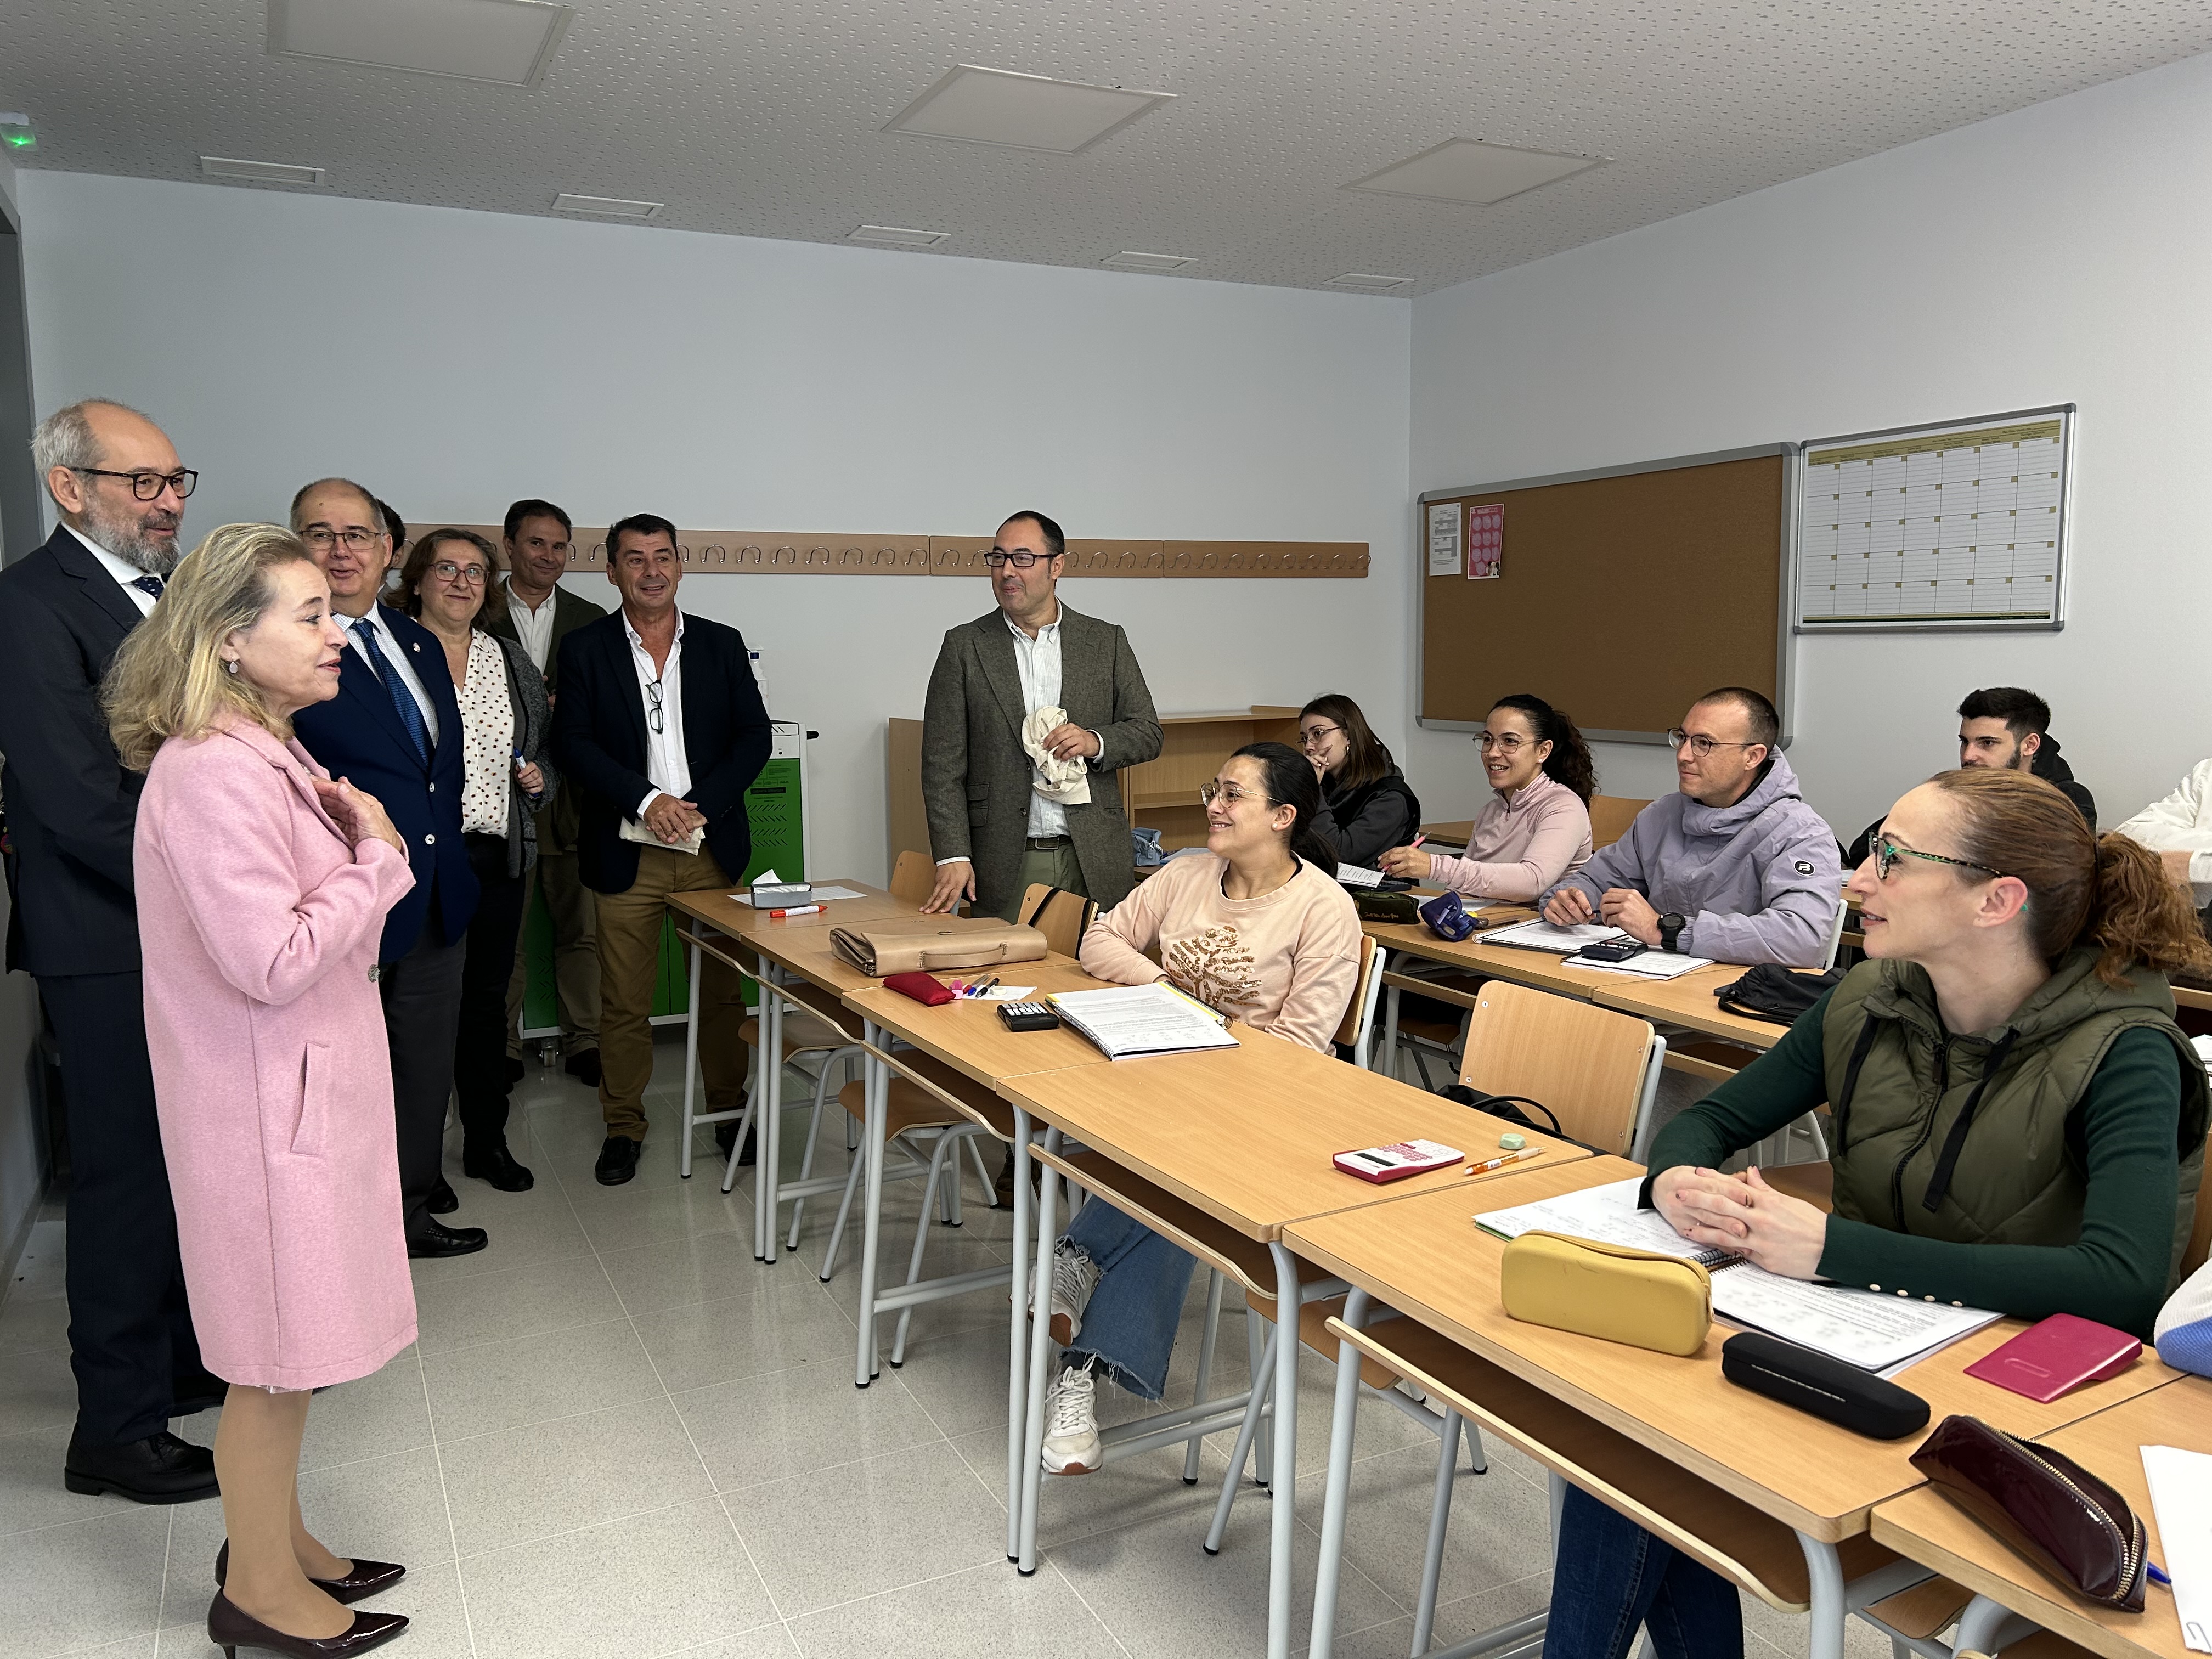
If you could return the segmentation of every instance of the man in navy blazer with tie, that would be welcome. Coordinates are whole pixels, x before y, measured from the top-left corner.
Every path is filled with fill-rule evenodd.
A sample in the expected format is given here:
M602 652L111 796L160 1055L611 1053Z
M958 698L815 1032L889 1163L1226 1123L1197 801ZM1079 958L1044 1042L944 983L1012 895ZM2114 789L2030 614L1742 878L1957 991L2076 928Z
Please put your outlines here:
M306 486L293 501L291 522L330 580L332 610L349 636L337 696L295 714L295 734L319 763L380 801L408 848L416 887L391 910L381 940L379 975L392 1066L399 1169L410 1255L449 1257L483 1249L489 1240L482 1229L446 1227L435 1217L459 1206L441 1172L442 1144L452 1079L467 928L479 894L463 840L464 743L457 696L442 647L422 624L378 601L394 550L386 526L368 490L348 480L330 477Z

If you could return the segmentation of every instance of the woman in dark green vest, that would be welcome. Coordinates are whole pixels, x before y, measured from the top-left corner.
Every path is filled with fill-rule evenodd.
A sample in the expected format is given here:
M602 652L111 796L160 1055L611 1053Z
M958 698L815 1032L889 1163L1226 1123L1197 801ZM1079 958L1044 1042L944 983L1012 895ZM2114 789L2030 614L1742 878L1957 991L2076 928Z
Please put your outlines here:
M2205 1069L2173 1021L2168 973L2205 967L2207 950L2185 890L2166 880L2155 855L2118 835L2097 839L2064 794L2026 774L1978 769L1943 773L1896 802L1848 886L1860 897L1867 959L1796 1021L1776 1048L1662 1130L1652 1146L1645 1198L1686 1238L1736 1251L1770 1271L2033 1318L2063 1310L2148 1337L2186 1245L2211 1114ZM1577 1489L1565 1508L1545 1659L1620 1659L1645 1624L1662 1659L1741 1659L1742 1643L1738 1593L1723 1579ZM1753 1169L1725 1176L1722 1163L1825 1102L1832 1109L1833 1213L1776 1190Z

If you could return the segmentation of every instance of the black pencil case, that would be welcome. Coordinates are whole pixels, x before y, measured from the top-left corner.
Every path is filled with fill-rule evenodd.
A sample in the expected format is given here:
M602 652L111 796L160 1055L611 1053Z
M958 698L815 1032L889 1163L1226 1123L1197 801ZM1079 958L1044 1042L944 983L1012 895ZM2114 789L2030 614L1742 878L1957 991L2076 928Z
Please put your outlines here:
M1744 1331L1729 1339L1722 1346L1722 1373L1731 1382L1869 1437L1885 1440L1900 1439L1925 1427L1931 1414L1927 1402L1918 1396L1846 1362L1765 1334Z

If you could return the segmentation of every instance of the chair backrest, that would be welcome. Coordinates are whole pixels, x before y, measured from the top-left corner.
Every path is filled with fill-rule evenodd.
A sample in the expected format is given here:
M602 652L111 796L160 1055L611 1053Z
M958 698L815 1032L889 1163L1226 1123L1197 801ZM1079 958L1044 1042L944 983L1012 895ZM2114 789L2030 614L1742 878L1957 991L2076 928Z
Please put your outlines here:
M1832 969L1836 965L1850 912L1848 894L1839 894L1835 914L1830 929L1821 967L1823 972Z
M1352 1062L1363 1069L1370 1069L1370 1037L1382 985L1381 964L1382 954L1374 939L1362 933L1358 974L1353 995L1334 1041L1352 1049Z
M1040 883L1028 886L1018 913L1021 922L1042 933L1049 950L1071 957L1079 954L1082 939L1096 911L1096 903L1081 895Z
M920 905L928 899L935 885L935 864L927 853L908 850L899 854L889 885L891 896L901 902Z
M1650 804L1649 800L1596 794L1591 797L1589 805L1594 849L1609 846L1621 838L1643 809Z
M1631 1015L1503 981L1490 981L1479 992L1466 1032L1460 1080L1488 1094L1527 1096L1552 1109L1567 1136L1622 1157L1638 1152L1646 1133L1665 1045L1649 1023Z

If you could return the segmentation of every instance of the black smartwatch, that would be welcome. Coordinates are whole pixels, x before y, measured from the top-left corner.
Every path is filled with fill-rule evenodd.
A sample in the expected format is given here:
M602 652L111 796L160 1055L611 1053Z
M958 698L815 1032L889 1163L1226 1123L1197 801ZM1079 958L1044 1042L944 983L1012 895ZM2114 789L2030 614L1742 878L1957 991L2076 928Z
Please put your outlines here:
M1677 950L1680 935L1687 925L1686 917L1677 913L1666 913L1658 917L1661 951L1671 953Z

